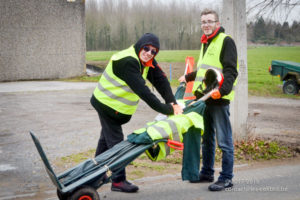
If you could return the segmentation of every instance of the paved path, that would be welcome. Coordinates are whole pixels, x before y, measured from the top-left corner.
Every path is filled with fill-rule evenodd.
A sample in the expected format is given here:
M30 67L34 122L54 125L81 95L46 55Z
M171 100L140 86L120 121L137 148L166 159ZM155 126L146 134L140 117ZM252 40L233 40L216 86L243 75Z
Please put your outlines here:
M76 83L72 82L52 81L21 81L19 82L6 82L0 83L0 93L4 93L25 92L29 92L48 91L52 91L71 90L75 90L90 89L95 87L96 83L84 82L80 82Z
M298 200L300 196L300 159L295 164L294 162L287 164L279 164L268 166L266 165L259 168L247 167L243 167L239 170L239 166L236 166L235 171L234 183L235 187L231 190L220 192L211 192L207 190L209 183L195 184L181 181L179 173L177 176L167 175L164 177L154 177L147 179L136 180L135 183L141 186L138 194L127 194L111 192L109 187L105 188L99 190L101 199L118 200L116 199L129 200L133 199L154 200L162 199L167 200L228 200L251 200L255 199L260 200Z

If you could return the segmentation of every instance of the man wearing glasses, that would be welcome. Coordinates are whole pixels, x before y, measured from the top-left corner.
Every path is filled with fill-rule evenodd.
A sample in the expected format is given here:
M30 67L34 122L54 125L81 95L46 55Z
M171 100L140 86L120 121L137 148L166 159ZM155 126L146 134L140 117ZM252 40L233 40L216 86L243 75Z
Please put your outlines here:
M136 111L139 99L144 100L152 109L165 115L178 114L182 113L181 107L177 105L169 83L165 74L154 59L158 52L160 47L159 40L157 36L151 33L146 33L132 46L113 55L110 60L95 89L91 99L91 103L98 113L102 129L95 155L96 156L111 148L116 144L122 141L124 137L121 126L129 121L132 115ZM113 174L111 190L125 192L134 192L138 191L138 187L126 180L125 169ZM164 99L166 103L162 103L150 90L146 85L146 79L148 79Z
M222 169L217 181L207 188L211 191L220 191L233 186L232 182L233 174L234 151L231 126L230 121L229 105L234 97L234 88L238 74L237 52L235 44L232 38L224 33L224 29L220 24L218 15L214 10L205 9L201 14L201 28L204 33L201 38L201 47L199 59L197 65L197 71L195 71L179 78L180 82L194 81L193 91L197 98L201 97L203 91L201 87L207 69L212 68L222 73L224 78L223 85L212 90L211 98L205 101L206 107L204 114L204 133L202 139L203 166L199 174L199 180L194 182L214 182L214 177L215 141L215 136L219 147L222 151Z

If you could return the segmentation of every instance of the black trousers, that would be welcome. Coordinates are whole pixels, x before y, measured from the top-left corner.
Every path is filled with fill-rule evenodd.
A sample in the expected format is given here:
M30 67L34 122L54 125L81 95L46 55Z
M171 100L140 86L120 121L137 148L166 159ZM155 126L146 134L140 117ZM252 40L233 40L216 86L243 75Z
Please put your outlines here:
M121 126L129 121L131 117L130 115L126 115L119 113L112 109L104 105L97 101L97 99L93 96L91 99L91 103L96 110L98 114L102 129L101 128L100 136L96 150L95 156L97 156L102 153L111 148L115 145L119 143L124 140L124 136L123 134L122 127ZM115 182L120 182L126 180L126 173L125 168L117 173L113 173L112 177L112 181Z

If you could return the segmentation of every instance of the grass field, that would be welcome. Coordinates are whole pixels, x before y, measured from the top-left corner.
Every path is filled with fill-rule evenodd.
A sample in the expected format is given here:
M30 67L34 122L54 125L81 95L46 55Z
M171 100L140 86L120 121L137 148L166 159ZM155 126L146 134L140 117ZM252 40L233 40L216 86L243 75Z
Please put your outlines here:
M248 56L248 81L249 85L248 86L250 95L275 96L279 96L283 97L288 95L283 94L280 85L282 85L280 78L275 76L271 76L268 71L268 68L271 64L271 60L287 60L296 62L300 62L300 47L261 47L257 48L249 48L247 52ZM292 94L288 96L293 96Z
M198 59L199 55L199 50L163 50L159 52L156 58L158 62L185 62L185 58L188 56L191 56L195 58L196 59ZM112 54L116 52L114 51L91 51L86 53L86 60L89 61L105 61L109 60Z
M269 74L268 69L270 65L272 60L287 60L296 62L300 62L300 46L294 47L273 47L254 47L248 48L247 55L248 68L248 72L249 94L252 95L265 96L269 96L286 97L287 95L283 94L280 86L282 83L278 77L272 76ZM173 51L167 50L163 51L160 51L157 57L157 62L180 62L184 63L187 56L191 56L195 58L195 63L199 56L199 50L175 50ZM115 51L94 51L92 52L87 52L86 57L86 61L108 61L110 57ZM178 82L173 80L172 83L174 85L178 85ZM296 96L290 95L290 97L299 98L300 96ZM88 80L90 78L84 78Z

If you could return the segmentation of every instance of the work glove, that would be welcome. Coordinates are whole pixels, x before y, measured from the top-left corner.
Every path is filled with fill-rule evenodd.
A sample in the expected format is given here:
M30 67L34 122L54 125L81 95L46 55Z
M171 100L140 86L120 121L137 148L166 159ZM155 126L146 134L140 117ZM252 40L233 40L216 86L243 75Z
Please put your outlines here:
M217 90L213 90L211 93L211 98L215 100L218 99L222 98L221 97L221 95L219 91L220 90L215 89Z
M174 112L175 115L182 114L183 113L183 109L181 108L182 107L177 104L172 104Z

